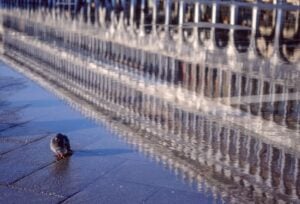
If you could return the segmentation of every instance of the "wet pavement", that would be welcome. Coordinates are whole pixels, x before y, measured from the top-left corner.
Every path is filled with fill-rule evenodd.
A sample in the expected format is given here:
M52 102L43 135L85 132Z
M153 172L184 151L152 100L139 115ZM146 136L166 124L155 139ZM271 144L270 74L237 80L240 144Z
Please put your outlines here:
M2 62L0 68L0 82L1 101L6 103L0 107L0 116L5 112L10 112L10 116L14 118L14 124L1 121L0 136L0 203L59 203L63 202L70 203L202 203L211 203L214 199L210 192L202 193L198 192L195 186L186 183L172 172L160 165L120 139L105 127L86 118L62 101L33 82L13 70ZM57 132L63 132L69 136L74 153L72 157L57 162L49 147L50 138ZM8 88L3 85L14 80L18 85L12 84ZM9 116L4 118L9 120Z

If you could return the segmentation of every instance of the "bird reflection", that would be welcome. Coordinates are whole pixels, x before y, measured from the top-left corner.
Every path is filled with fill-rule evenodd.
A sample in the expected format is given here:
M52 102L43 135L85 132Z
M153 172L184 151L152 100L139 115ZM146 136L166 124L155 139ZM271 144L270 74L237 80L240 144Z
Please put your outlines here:
M70 173L68 170L70 165L71 159L72 158L68 157L67 158L54 162L54 164L52 166L52 171L54 176L62 176L62 178L65 174L66 175Z

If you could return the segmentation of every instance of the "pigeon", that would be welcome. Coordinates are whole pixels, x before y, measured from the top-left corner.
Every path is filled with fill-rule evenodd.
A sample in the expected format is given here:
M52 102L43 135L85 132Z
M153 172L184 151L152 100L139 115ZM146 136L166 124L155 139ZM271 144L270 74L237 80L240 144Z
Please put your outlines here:
M51 149L55 154L58 160L61 159L66 158L64 157L68 156L72 155L73 151L71 149L69 140L67 136L60 133L59 132L56 136L51 139L50 146Z

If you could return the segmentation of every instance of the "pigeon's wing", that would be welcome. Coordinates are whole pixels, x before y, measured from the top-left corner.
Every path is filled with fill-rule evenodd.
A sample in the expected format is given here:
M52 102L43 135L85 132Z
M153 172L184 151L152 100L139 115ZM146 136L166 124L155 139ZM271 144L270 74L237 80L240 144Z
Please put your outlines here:
M53 137L50 142L50 149L55 153L56 153L56 149L55 145L56 145Z
M70 143L70 142L67 136L64 137L65 145L65 146L69 152L71 150Z

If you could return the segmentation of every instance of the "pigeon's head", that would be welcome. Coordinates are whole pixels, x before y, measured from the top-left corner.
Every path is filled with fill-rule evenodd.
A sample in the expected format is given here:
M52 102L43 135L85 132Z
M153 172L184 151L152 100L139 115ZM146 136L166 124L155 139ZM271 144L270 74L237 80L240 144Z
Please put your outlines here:
M56 146L61 147L63 147L64 143L64 136L63 135L59 133L60 134L58 134L54 137L53 142L54 142Z

